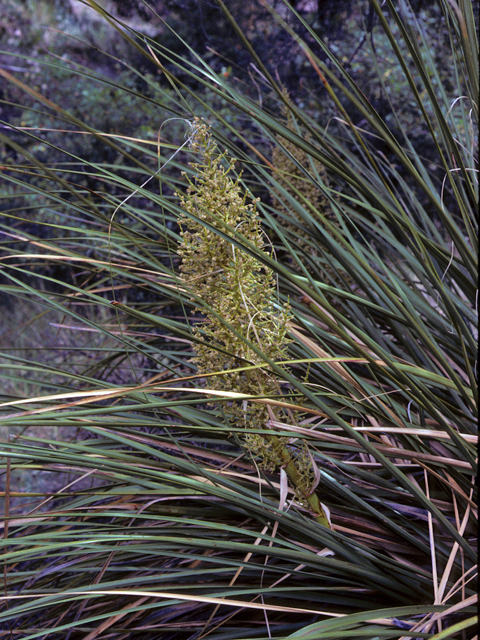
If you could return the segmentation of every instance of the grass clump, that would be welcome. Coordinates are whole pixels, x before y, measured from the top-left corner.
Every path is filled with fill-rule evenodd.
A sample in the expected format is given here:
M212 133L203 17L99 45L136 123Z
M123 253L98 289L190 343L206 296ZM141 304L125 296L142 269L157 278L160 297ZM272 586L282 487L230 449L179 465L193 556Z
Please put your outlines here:
M155 136L104 135L38 92L35 99L114 156L114 162L77 158L65 140L68 167L50 163L44 149L36 156L28 132L1 130L0 138L15 151L15 161L3 169L7 217L1 221L1 292L51 312L57 329L88 327L96 341L74 345L39 376L41 352L4 350L0 375L8 394L0 404L0 427L16 436L2 442L5 512L0 550L5 584L0 607L0 630L24 637L141 639L342 638L471 638L475 622L477 559L477 328L477 49L475 17L468 3L439 2L448 34L450 70L435 73L438 60L419 15L404 4L371 2L384 56L397 62L391 75L377 64L387 95L403 96L401 107L393 99L388 120L368 101L368 90L295 8L262 5L271 14L270 33L278 32L308 64L308 85L289 98L282 79L252 45L236 18L235 6L217 0L252 63L251 87L236 81L235 71L220 75L183 39L175 50L119 25L119 34L161 72L168 89L155 92L149 75L150 102L178 118ZM39 502L22 511L13 509L13 477L36 472L71 475L61 490L37 491ZM49 204L61 211L64 228L42 239L29 222ZM165 131L188 121L190 146L165 141ZM79 436L60 442L53 436L66 429ZM27 214L14 204L28 196L32 204ZM214 94L223 111L218 114L205 97ZM18 90L31 90L1 69ZM19 373L39 386L19 385ZM197 109L213 127L195 120Z

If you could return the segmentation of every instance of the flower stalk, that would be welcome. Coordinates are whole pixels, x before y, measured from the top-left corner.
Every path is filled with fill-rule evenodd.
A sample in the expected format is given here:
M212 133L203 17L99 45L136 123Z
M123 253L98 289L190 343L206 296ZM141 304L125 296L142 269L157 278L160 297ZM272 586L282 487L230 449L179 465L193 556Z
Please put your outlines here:
M220 153L206 125L196 119L193 125L192 148L202 160L189 164L194 171L194 181L190 180L186 194L179 196L181 206L188 215L182 215L180 221L182 241L178 249L182 259L181 270L184 281L189 290L206 303L205 319L195 331L202 341L196 345L195 363L200 374L209 374L206 378L208 387L223 391L235 391L246 395L268 398L282 396L280 384L275 375L265 367L265 360L249 345L253 344L269 359L276 362L287 359L289 307L276 300L274 272L250 254L241 250L230 240L239 233L260 252L264 250L264 238L256 209L256 201L242 189L239 178L232 177L236 160ZM244 445L250 454L259 458L261 467L266 470L284 469L300 502L308 508L317 522L331 529L329 521L315 491L320 475L304 441L260 432L270 430L270 420L296 423L296 413L268 404L245 402L228 404L224 409L230 422L245 429ZM244 368L254 364L252 369Z

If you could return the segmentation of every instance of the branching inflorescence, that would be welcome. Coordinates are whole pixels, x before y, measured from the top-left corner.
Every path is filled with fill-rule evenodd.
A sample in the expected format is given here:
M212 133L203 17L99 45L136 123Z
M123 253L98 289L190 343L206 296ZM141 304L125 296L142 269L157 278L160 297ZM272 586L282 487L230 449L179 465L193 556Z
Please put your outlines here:
M185 284L194 295L205 302L205 319L195 331L201 342L197 343L194 361L200 374L210 374L206 379L209 387L218 391L233 391L250 396L284 400L277 377L266 365L266 359L275 362L286 360L289 308L277 300L274 273L253 254L237 246L246 239L259 255L264 251L264 237L256 210L256 202L241 186L239 177L232 177L236 160L220 153L206 125L195 119L192 148L201 158L200 162L190 164L195 175L185 195L180 195L180 203L186 213L180 219L182 242L178 250L182 259L181 270ZM330 526L315 493L318 477L313 460L304 441L273 435L270 421L292 423L298 418L294 412L263 402L244 401L223 406L230 423L248 430L243 439L248 452L259 458L260 466L269 471L284 467L300 501L307 506L321 524Z
M332 267L330 251L318 234L312 236L312 230L299 212L303 210L310 214L318 226L328 230L327 224L340 228L331 204L324 191L319 188L320 183L329 190L329 182L325 166L287 139L276 135L277 144L272 149L272 165L277 183L271 191L277 215L281 220L283 230L287 230L295 240L296 247L302 249L304 254L315 262L316 269L312 270L307 259L303 266L315 276L320 269L327 284L336 284L339 271L343 281L353 288L355 283L351 277L347 275L339 263ZM290 110L282 104L281 111L283 123L291 131L301 133ZM309 134L301 132L305 140L314 146L314 142ZM287 203L285 193L298 205L298 210L292 202ZM336 301L327 296L328 300L336 306ZM285 99L289 100L288 92L283 91ZM305 171L312 177L306 178Z

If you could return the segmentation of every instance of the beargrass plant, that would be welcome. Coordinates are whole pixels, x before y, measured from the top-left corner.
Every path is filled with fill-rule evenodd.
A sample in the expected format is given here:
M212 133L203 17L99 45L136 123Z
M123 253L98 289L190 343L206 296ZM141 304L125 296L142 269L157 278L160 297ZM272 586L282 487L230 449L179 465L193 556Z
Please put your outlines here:
M73 154L70 139L58 161L58 132L25 130L20 121L4 122L0 276L2 294L9 305L44 309L7 330L2 346L0 426L13 434L2 443L4 513L1 546L4 588L0 600L0 628L5 637L77 639L144 639L388 638L473 639L476 620L476 388L478 67L477 34L472 3L441 0L430 9L445 29L445 65L432 50L431 23L423 10L371 0L376 24L364 34L372 63L368 87L289 4L276 13L271 3L259 2L263 20L286 39L318 79L302 96L287 97L278 76L263 61L235 18L235 3L217 2L252 59L251 87L224 75L184 41L173 51L117 22L92 0L88 3L163 74L162 83L130 65L165 123L156 137L135 138L126 131L104 133L1 67L0 75L26 96L23 106L57 119L59 130L90 136L100 154L97 162ZM91 344L62 339L59 358L42 358L42 343L34 357L19 350L21 327L47 319L59 333L95 332ZM66 478L62 490L17 492L14 477L39 471ZM389 108L380 113L368 99L372 76ZM101 85L118 84L77 64L73 71ZM395 62L395 74L386 74L379 49ZM211 97L230 105L230 114L213 111ZM25 398L25 379L35 379L36 395ZM52 435L70 428L73 437L61 443ZM45 158L44 144L56 154L52 164ZM177 139L180 125L186 129L187 142ZM362 15L355 4L351 20Z

